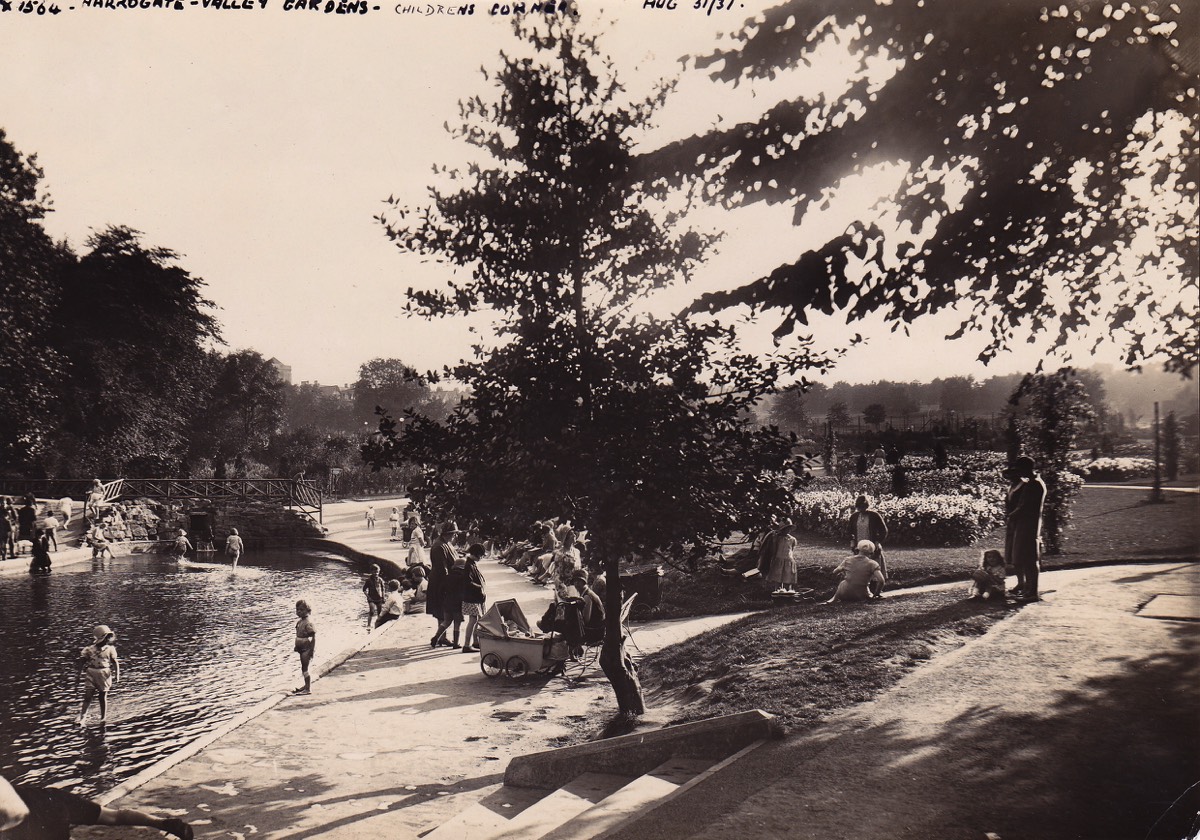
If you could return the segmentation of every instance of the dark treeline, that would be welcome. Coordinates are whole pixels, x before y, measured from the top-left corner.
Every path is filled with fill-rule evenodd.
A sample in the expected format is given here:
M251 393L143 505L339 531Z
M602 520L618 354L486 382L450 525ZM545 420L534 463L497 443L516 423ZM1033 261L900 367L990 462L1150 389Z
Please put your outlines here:
M1003 422L1010 397L1021 381L1022 374L992 376L978 381L972 376L941 377L930 382L900 382L885 380L854 385L840 380L829 385L816 381L806 392L791 388L763 401L758 410L759 418L788 431L802 432L820 427L830 420L837 426L918 428L935 423L940 425L972 419ZM1096 423L1116 433L1146 425L1152 417L1154 401L1160 401L1163 414L1173 411L1183 418L1197 413L1196 381L1159 371L1128 372L1103 364L1076 371L1086 390Z
M316 386L284 384L273 363L252 350L225 352L213 304L203 297L204 282L180 266L180 256L169 249L145 245L139 232L114 224L91 233L81 250L51 239L41 223L49 207L36 157L20 153L0 130L0 397L0 476L65 478L163 476L227 477L305 474L322 479L339 467L341 484L355 492L380 482L398 484L397 475L368 476L359 451L377 422L377 405L399 415L411 409L443 418L459 397L434 391L398 359L376 359L362 365L354 388L333 395Z

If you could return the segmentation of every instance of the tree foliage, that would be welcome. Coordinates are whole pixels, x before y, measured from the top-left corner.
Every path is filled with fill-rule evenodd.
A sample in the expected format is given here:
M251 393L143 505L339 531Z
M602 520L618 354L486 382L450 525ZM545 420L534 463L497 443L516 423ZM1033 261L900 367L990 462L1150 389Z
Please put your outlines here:
M783 312L779 336L807 323L810 312L841 313L851 322L878 311L895 325L961 303L965 330L979 330L990 339L980 358L989 360L1025 326L1048 331L1059 345L1089 325L1102 325L1106 336L1120 343L1131 366L1162 353L1169 369L1186 373L1197 361L1197 171L1198 167L1197 54L1200 23L1197 4L1074 2L1055 7L1036 0L989 4L986 11L958 0L788 0L760 14L735 37L736 45L696 61L719 81L737 84L776 76L815 62L812 72L824 72L821 51L838 43L860 60L846 87L811 100L781 101L755 121L680 141L651 154L652 167L684 181L699 174L708 179L710 198L732 207L760 201L793 207L797 225L823 212L845 179L891 163L905 170L893 193L841 234L735 289L708 295L701 304L712 309L739 304Z
M1069 521L1071 501L1078 489L1078 484L1063 478L1071 475L1070 455L1084 426L1094 417L1087 390L1071 368L1063 368L1051 374L1032 373L1026 375L1011 397L1016 426L1023 451L1038 463L1048 491L1044 502L1042 540L1046 553L1057 554L1061 552L1063 534Z
M362 419L352 402L324 392L318 383L302 383L298 385L287 385L284 390L283 425L288 430L311 428L327 434L362 434L365 423L370 423L369 419Z
M181 462L187 447L185 432L194 409L203 402L206 344L219 338L218 325L201 293L202 282L177 264L178 255L169 249L143 247L139 232L117 225L94 234L87 240L88 251L66 269L49 341L64 358L63 378L71 384L61 395L61 426L56 442L60 456L69 455L74 468L88 474L121 475L169 474Z
M881 403L873 403L866 406L863 410L863 421L869 424L874 425L878 428L886 419L887 415L887 409L885 405Z
M209 360L208 375L200 395L205 409L195 415L190 437L193 455L208 458L213 462L215 477L226 478L228 463L233 462L236 473L244 474L244 465L249 458L264 460L273 437L280 432L286 387L279 379L274 366L256 351L242 350L222 356L214 354Z
M431 388L427 379L415 369L396 358L376 358L360 365L358 379L355 384L354 401L356 414L365 420L375 418L378 408L393 416L398 416L411 410L439 420L444 419L450 408Z
M764 471L783 467L791 441L749 424L749 409L780 372L799 360L757 359L738 352L734 332L711 322L637 314L637 305L655 290L688 276L712 240L681 227L679 213L665 210L648 187L631 149L633 137L649 122L666 88L643 100L629 101L592 37L577 32L573 15L547 22L516 21L517 40L530 49L519 55L502 54L494 102L472 97L461 104L463 125L452 134L486 152L490 162L447 174L450 185L431 189L432 205L414 213L398 204L381 221L401 250L433 256L463 268L442 291L411 291L411 311L430 317L489 309L498 316L500 342L450 371L471 390L445 424L412 414L402 428L389 417L364 456L382 467L410 457L431 467L423 492L436 494L448 513L478 521L499 535L524 536L534 520L564 515L589 530L589 557L607 568L610 628L601 661L623 712L640 713L643 703L635 674L620 642L617 561L662 551L700 552L732 531L760 524L787 507L787 495Z
M810 422L809 401L813 397L814 391L824 391L823 384L804 382L782 390L767 401L766 414L768 422L787 432L794 432L802 435L806 433Z
M849 408L845 401L839 400L831 404L826 415L826 422L836 429L844 428L850 424L850 419Z
M7 467L30 459L44 448L45 437L55 424L53 403L61 373L61 358L48 346L47 339L56 302L61 295L61 270L68 256L52 242L39 223L48 209L48 199L38 191L43 174L34 157L21 154L10 142L0 128L0 402L5 408L0 414L0 465Z

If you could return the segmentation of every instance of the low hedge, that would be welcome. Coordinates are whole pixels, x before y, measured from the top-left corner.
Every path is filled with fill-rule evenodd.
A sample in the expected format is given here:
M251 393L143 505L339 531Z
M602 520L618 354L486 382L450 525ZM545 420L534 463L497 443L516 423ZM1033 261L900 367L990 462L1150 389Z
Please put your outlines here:
M937 494L916 494L903 498L882 496L875 507L889 527L888 545L903 546L964 546L972 544L1003 522L1004 515L1002 498L941 493ZM817 490L797 493L794 520L798 528L840 540L846 540L850 513L853 509L855 494L836 490Z
M1138 457L1103 457L1073 468L1085 481L1094 482L1119 481L1153 476L1155 463L1153 459Z
M939 470L928 468L910 468L906 457L904 464L906 468L906 481L909 492L914 495L964 495L1002 504L1006 491L1005 481L997 475L982 474L960 468L950 468ZM842 478L827 476L816 476L804 487L805 491L837 491L867 495L873 499L893 495L892 466L876 467L872 466L864 476L849 475Z

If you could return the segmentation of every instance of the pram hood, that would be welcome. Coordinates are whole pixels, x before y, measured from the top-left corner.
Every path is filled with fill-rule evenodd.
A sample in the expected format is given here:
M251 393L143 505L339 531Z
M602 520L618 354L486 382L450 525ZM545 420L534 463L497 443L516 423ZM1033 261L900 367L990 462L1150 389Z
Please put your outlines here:
M478 626L480 630L493 637L500 638L507 638L508 634L504 623L505 619L527 634L531 632L529 622L515 599L507 599L493 603L480 620Z

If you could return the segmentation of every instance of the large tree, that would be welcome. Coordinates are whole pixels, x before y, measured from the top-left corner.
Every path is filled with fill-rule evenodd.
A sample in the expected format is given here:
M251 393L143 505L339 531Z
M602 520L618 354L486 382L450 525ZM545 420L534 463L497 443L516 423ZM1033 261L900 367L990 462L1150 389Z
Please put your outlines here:
M843 88L809 100L781 101L756 120L677 142L649 155L655 171L709 179L711 198L732 207L760 201L792 207L798 226L825 211L845 179L891 163L904 171L893 191L840 234L734 289L708 295L702 305L716 309L738 303L783 312L779 335L806 324L811 313L841 313L851 321L879 311L895 325L961 303L965 329L980 330L990 339L981 357L986 361L1026 328L1048 331L1059 345L1089 325L1121 344L1131 366L1161 354L1171 370L1185 372L1197 362L1197 200L1200 4L1149 0L1139 3L1019 0L982 4L948 0L789 0L761 13L735 35L734 45L697 61L718 80L739 84L803 70L830 77L829 47L839 44L860 61Z
M7 470L23 467L44 448L46 435L58 422L53 404L57 386L61 381L61 357L47 345L54 308L61 295L60 276L62 268L71 258L64 248L56 247L40 224L48 208L48 199L38 191L43 174L34 157L21 154L9 141L0 128L0 406L0 469Z
M249 458L264 458L271 438L280 432L286 387L279 379L273 364L256 351L243 350L209 360L209 379L205 382L201 397L205 408L195 416L190 440L193 454L211 458L216 478L226 478L228 466L232 461L236 473L242 473Z
M416 410L423 414L441 420L448 414L449 408L418 371L397 358L376 358L360 365L358 379L355 384L354 403L356 414L364 420L374 420L377 410L381 409L392 416L398 416L410 410Z
M93 234L87 242L88 251L66 270L49 341L66 359L60 375L72 385L63 392L61 427L55 442L67 471L102 474L161 475L175 470L185 455L188 420L205 395L206 347L220 337L217 323L210 311L212 304L201 295L203 282L178 265L178 255L168 249L142 246L139 232L118 225Z
M601 661L623 713L640 714L644 704L635 670L623 647L618 589L620 560L668 551L702 552L732 530L760 524L787 507L787 495L764 471L782 469L791 444L778 434L749 426L749 409L789 361L759 360L738 352L733 333L713 323L637 314L637 307L655 290L688 276L711 242L679 226L679 214L662 209L630 147L663 99L665 87L646 100L628 102L610 64L568 16L552 21L517 21L518 52L502 54L493 101L473 97L461 104L463 124L454 134L484 151L487 161L450 174L449 186L431 189L432 206L413 212L399 205L383 218L389 235L404 251L433 255L461 269L443 290L411 292L411 310L428 317L490 309L499 321L499 342L451 371L471 392L444 425L413 416L401 427L388 418L364 455L383 467L411 457L432 466L425 488L436 492L447 513L476 519L500 535L523 536L535 520L565 515L589 530L588 556L606 569L608 625Z

